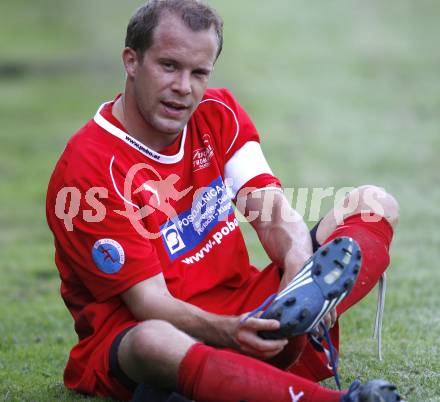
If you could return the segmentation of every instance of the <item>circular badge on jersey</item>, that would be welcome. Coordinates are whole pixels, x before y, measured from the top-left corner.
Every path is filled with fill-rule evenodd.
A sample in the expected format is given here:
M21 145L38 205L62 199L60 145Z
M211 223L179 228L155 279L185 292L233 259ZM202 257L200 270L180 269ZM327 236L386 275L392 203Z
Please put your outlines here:
M121 245L116 241L112 239L102 239L97 241L96 241L92 249L92 257L99 270L107 274L113 274L118 272L122 267L125 261L125 254L123 249Z

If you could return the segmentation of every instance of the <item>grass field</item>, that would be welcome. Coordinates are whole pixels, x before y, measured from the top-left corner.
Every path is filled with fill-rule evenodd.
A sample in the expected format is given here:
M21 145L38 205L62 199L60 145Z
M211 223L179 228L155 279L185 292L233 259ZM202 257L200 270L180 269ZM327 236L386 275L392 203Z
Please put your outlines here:
M225 50L216 68L213 85L229 87L249 112L261 133L266 154L273 168L287 187L342 187L370 183L381 185L394 194L401 204L401 222L393 246L384 328L384 362L377 361L371 336L375 304L374 294L343 318L341 373L346 386L356 377L363 379L385 377L399 385L408 401L417 402L440 401L440 315L439 311L440 203L440 54L438 44L440 33L440 3L435 0L391 0L311 2L296 0L259 1L253 0L211 0L225 18ZM92 116L100 103L111 98L122 88L123 74L119 60L127 20L138 3L133 1L99 0L88 1L18 0L14 2L0 2L0 184L0 274L0 401L92 401L65 390L62 384L62 373L70 348L75 341L72 321L59 296L59 277L53 261L52 237L45 223L44 198L50 173L69 136ZM254 235L246 230L254 262L263 266L267 260ZM327 200L321 213L331 206L333 200Z

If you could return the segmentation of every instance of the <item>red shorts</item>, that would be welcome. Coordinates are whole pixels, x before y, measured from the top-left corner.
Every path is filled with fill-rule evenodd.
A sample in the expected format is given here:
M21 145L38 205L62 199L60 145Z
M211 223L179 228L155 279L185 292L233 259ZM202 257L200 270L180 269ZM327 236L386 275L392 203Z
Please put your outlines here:
M72 389L78 392L103 397L112 397L121 400L130 400L132 395L130 391L111 375L109 368L109 353L114 339L122 332L128 328L137 324L137 321L129 320L122 325L118 325L101 338L98 343L94 345L88 344L83 347L80 342L71 352L71 357L68 362L64 372L64 382L67 388ZM79 362L87 362L85 366L78 367Z

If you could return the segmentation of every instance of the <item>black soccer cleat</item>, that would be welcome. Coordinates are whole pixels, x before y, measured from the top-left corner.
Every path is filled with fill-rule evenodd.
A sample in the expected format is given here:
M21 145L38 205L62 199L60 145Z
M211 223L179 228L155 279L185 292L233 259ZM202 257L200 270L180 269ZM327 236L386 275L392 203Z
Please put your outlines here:
M340 402L392 402L403 401L399 394L397 392L397 387L383 380L374 380L370 381L365 384L362 384L357 380L351 384L347 394L343 395Z
M359 274L361 263L361 251L356 241L349 237L339 237L319 248L287 286L277 295L272 303L262 314L260 318L275 319L281 322L280 330L259 332L264 339L275 339L288 338L311 332L328 312L339 304L351 291Z

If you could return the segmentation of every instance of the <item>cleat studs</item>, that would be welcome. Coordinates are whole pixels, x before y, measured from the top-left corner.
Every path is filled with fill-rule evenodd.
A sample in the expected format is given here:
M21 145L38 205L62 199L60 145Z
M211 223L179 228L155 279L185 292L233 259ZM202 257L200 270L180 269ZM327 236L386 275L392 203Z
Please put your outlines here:
M295 329L299 324L300 323L296 320L293 320L285 325L281 330L282 333L286 336L291 336L291 332L295 330Z
M285 306L290 306L296 303L296 299L295 297L291 297L287 299L284 303Z
M353 270L353 273L357 275L359 273L359 269L360 269L359 265L356 265Z
M339 297L339 295L342 293L337 290L332 290L334 291L330 291L327 295L328 300L329 299L333 299Z
M328 253L329 249L328 251L328 247L327 247L321 251L321 255L325 257Z
M334 239L334 244L339 244L342 240L343 239L339 237Z
M314 269L313 274L317 276L321 275L322 271L322 266L320 264L316 264L316 265Z
M288 328L293 329L298 326L299 322L297 320L293 320L287 324L287 326Z
M352 279L348 279L344 282L343 286L345 290L349 289L353 284L353 280Z
M358 250L356 256L357 260L361 260L361 252L362 251Z
M281 311L277 311L274 313L274 317L272 318L279 320L281 319L282 315Z
M300 313L298 317L299 320L302 321L306 319L310 314L308 310L307 309L303 309Z

